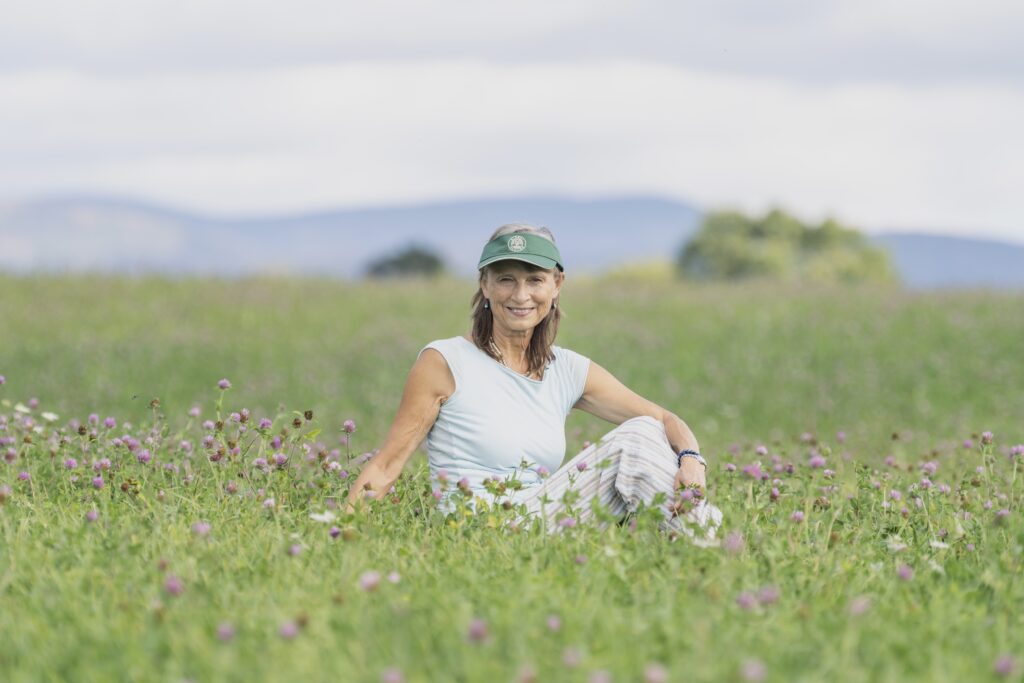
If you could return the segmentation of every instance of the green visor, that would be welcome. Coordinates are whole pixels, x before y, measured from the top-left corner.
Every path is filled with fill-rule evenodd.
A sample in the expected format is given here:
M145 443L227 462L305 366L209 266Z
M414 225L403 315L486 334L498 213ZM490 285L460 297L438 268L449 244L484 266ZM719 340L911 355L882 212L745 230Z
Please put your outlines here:
M560 271L564 271L559 252L554 243L547 239L536 234L528 232L515 232L498 237L487 244L483 251L478 265L478 269L502 260L516 260L535 265L545 269L549 269L557 267Z

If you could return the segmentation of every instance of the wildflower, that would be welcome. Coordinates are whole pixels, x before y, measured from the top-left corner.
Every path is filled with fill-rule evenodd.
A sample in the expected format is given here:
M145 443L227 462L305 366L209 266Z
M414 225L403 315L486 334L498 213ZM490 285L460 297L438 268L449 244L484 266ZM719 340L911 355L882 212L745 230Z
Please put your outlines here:
M479 643L487 639L489 632L487 622L481 618L475 618L470 621L467 631L467 637L471 642L475 642Z
M169 574L165 579L164 584L164 589L170 596L179 596L184 590L184 585L180 578L173 574Z
M112 429L116 428L117 423L115 417L106 417L104 421L104 426L108 429Z
M223 642L230 642L235 636L235 628L230 622L223 622L217 626L217 638Z
M523 665L519 671L516 680L517 683L537 683L537 675L535 669L529 665Z
M923 474L929 477L933 476L936 472L939 464L934 461L928 461L923 463L920 468Z
M11 497L13 490L9 485L5 484L0 487L0 504L5 503L7 499Z
M803 512L799 510L794 511L790 517L791 521L795 523L803 523L805 516Z
M557 632L561 629L562 623L560 618L556 615L549 615L546 621L547 628L552 632Z
M762 475L762 471L760 467L759 463L754 463L744 466L742 471L744 475L751 478L756 480L761 479Z
M137 461L143 464L147 464L151 461L152 457L148 450L142 449L136 456Z
M576 526L577 522L575 518L571 517L565 517L560 519L558 523L560 527L565 528L572 528Z
M65 469L75 469L78 467L78 463L76 459L72 457L69 457L63 462Z
M398 584L401 579L401 575L397 571L393 571L388 574L387 579L390 583L394 584Z
M932 485L931 479L925 477L920 480L919 485L920 489L926 490L930 489Z
M6 384L6 380L5 376L1 375L0 376L0 386Z
M330 510L326 510L321 513L311 513L310 518L315 521L324 523L328 523L336 519L336 514Z
M1005 522L1010 515L1010 510L1005 508L998 510L995 514L995 521L997 524L1001 524Z
M366 592L372 592L376 590L380 583L381 579L379 572L371 570L363 573L359 579L359 587Z
M666 683L669 679L667 669L662 665L658 663L651 663L646 666L644 670L644 683Z
M984 431L981 436L981 443L984 445L988 445L992 443L994 436L991 431Z
M103 488L105 484L104 478L100 475L96 475L98 476L93 477L91 481L93 487L98 490Z
M780 496L780 492L777 487L773 487L770 492L770 499L773 501L777 501Z
M739 594L736 599L736 605L745 611L748 611L756 606L757 602L756 598L752 593L745 591Z
M899 578L903 581L909 582L913 579L914 575L914 571L910 566L905 564L901 564L897 570L897 574Z
M290 546L287 551L290 556L295 557L302 553L302 548L301 544L295 543Z
M31 480L31 475L26 471L20 471L18 475L18 479L22 481L27 481Z
M262 504L263 508L267 509L271 509L275 507L276 502L273 497L269 497L264 500Z
M50 412L43 412L40 416L47 421L52 423L58 419L58 415L54 413Z
M847 434L843 431L838 431L836 437L838 443L845 443Z
M871 608L871 600L866 596L857 596L851 602L849 608L850 615L856 617L862 616L864 614Z
M819 454L814 454L808 461L808 465L812 468L823 468L826 463L825 458Z
M583 554L577 554L574 559L575 563L579 565L583 565L587 563L588 559L587 555Z
M229 480L225 486L226 492L230 494L235 494L238 489L238 484L233 480Z
M567 647L563 652L562 660L564 665L571 668L574 668L580 665L582 661L582 653L579 648L573 647Z
M207 522L203 521L199 521L192 526L192 530L195 535L201 537L206 537L210 533L212 526Z
M972 440L970 439L965 439L962 444L963 448L966 449L972 449L974 445Z
M8 448L5 453L4 458L7 463L13 463L17 459L18 455L16 450L12 448Z
M382 672L381 677L381 683L404 683L405 678L401 670L396 667L391 667Z
M757 600L762 606L771 605L777 603L780 597L780 592L777 586L769 585L761 588L757 596Z
M542 478L547 478L550 474L549 469L544 466L540 466L536 468L537 474Z
M217 386L222 390L227 390L232 386L231 383L228 379L225 378L218 381Z
M264 430L269 429L272 425L272 421L265 417L261 418L258 424L259 429Z
M282 468L286 465L288 461L288 457L283 453L278 453L274 454L273 458L274 462L277 467Z
M86 520L91 523L96 521L98 519L99 515L98 511L94 509L90 509L86 514Z
M588 467L588 465L586 461L581 461L576 464L576 469L580 472L584 472Z
M763 445L758 445L755 449L755 453L759 456L766 456L768 453L768 449Z
M726 463L724 467L726 471L731 472L735 472L737 468L735 464L731 463Z
M887 455L884 461L887 467L896 467L896 461L893 455Z
M237 423L241 421L241 415L237 412L233 412L229 415L229 419L231 422L235 422Z
M1002 677L1008 677L1014 674L1016 667L1014 658L1008 654L1003 654L998 657L995 662L993 668L994 673Z
M902 498L902 493L898 490L891 490L888 497L894 501L900 501Z
M749 659L744 661L741 667L741 675L744 680L753 683L758 683L765 680L767 676L767 667L763 662L757 659Z
M341 531L337 526L332 526L329 531L329 536L333 539L337 538L340 535Z
M343 431L347 434L353 434L356 430L356 423L351 419L346 419L343 424Z
M722 544L722 548L728 553L734 555L741 553L745 546L744 536L738 532L732 532L725 537Z
M299 627L297 623L293 621L287 621L280 626L279 631L280 637L287 640L291 640L297 636L299 631Z

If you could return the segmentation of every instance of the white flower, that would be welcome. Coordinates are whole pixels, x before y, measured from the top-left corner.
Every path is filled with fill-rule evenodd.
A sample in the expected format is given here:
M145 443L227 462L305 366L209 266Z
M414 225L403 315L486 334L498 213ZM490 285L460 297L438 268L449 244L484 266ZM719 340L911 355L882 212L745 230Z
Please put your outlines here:
M33 431L37 434L42 434L44 430L41 426L35 426L34 428L33 426Z
M54 422L58 419L58 415L54 413L50 412L42 412L41 417L49 422Z
M326 510L321 513L314 513L310 514L310 518L317 522L328 523L333 521L336 519L336 515L330 510Z
M887 545L889 550L894 553L898 553L904 550L906 550L908 546L902 542L900 538L896 536L894 536L887 539Z
M947 549L950 547L949 544L936 540L932 540L930 543L930 547L937 549Z
M20 413L27 414L31 412L29 408L23 404L19 402L14 407L15 411Z

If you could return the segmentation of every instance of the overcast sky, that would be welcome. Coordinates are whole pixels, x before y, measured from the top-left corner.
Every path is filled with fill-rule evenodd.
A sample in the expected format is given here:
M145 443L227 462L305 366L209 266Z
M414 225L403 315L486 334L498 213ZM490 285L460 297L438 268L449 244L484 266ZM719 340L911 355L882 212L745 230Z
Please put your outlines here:
M704 208L733 207L756 211L779 204L812 221L830 215L872 231L902 229L1024 240L1024 2L990 0L649 1L527 0L497 3L469 0L340 2L336 0L269 2L230 0L35 0L3 7L0 23L0 202L56 193L120 194L218 215L248 215L527 193L586 197L641 194L686 200Z

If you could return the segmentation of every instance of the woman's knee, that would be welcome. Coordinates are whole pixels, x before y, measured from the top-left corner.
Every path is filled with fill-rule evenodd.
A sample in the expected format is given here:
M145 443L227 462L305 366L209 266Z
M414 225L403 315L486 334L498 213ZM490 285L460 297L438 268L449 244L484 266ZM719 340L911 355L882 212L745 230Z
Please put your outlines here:
M665 432L665 427L663 422L652 417L648 416L638 416L630 419L623 422L616 428L609 433L609 436L616 434L631 435L638 435L653 438L667 439Z

